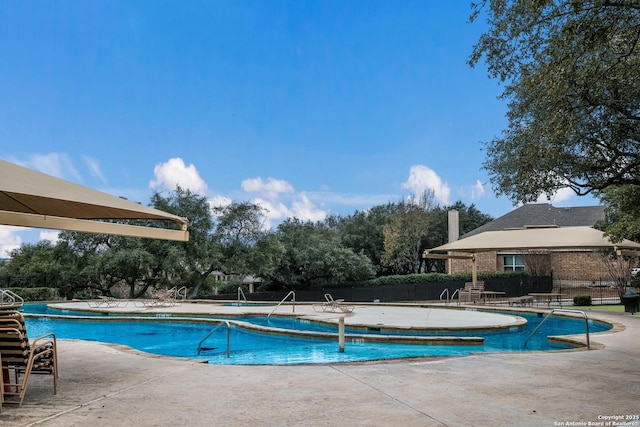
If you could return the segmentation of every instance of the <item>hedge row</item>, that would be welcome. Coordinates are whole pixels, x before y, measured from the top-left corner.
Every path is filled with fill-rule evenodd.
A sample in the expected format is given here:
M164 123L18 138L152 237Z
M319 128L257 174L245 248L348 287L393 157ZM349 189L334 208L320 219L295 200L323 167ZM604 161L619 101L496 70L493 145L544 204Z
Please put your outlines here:
M422 274L396 275L390 276L384 276L369 280L358 282L338 283L324 286L328 288L339 287L373 287L394 285L401 284L409 284L459 282L464 282L471 281L472 277L471 273L452 274L436 273L424 273ZM525 272L478 272L478 280L483 280L499 278L525 277L529 274Z
M54 301L61 300L58 289L54 288L39 287L37 288L8 288L6 289L22 297L25 302L44 301Z

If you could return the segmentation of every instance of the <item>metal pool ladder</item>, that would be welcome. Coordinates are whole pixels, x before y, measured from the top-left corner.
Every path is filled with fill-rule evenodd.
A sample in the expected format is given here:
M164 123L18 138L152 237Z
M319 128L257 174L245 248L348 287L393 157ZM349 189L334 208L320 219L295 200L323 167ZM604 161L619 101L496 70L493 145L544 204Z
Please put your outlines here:
M456 289L450 297L450 292L448 288L445 288L440 295L440 301L442 301L444 300L443 296L446 295L446 305L449 305L452 299L459 293L459 289Z
M22 297L11 291L7 289L0 289L0 307L6 306L15 307L19 307L23 305L24 301Z
M293 310L294 314L295 312L295 293L294 291L290 291L276 306L269 314L267 317L268 318L273 314L280 305L290 297L288 296L292 296Z
M586 333L587 349L590 349L590 345L589 328L588 318L587 314L583 311L579 310L565 309L557 308L559 309L552 309L542 321L532 332L527 338L524 342L524 347L525 347L530 338L535 334L551 315L552 315L556 312L561 312L581 314L585 320Z
M237 296L238 304L242 303L241 302L241 296L244 301L245 304L249 303L248 302L243 290L242 287L239 286L237 289Z
M228 320L221 320L219 324L213 329L199 342L197 350L198 356L201 352L202 344L214 333L222 326L226 324L227 328L227 346L226 357L229 358L230 356L230 336L231 326Z

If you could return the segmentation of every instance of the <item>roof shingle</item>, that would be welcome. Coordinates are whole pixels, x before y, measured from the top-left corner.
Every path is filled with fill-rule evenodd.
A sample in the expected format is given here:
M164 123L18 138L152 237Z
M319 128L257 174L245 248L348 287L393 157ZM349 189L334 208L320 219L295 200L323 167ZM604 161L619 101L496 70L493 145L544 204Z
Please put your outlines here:
M577 226L587 226L592 227L599 221L605 219L605 206L565 207L555 207L550 204L532 204L524 205L496 219L473 230L460 237L461 238L469 237L487 231L498 231L508 229L531 227L552 226L560 227Z

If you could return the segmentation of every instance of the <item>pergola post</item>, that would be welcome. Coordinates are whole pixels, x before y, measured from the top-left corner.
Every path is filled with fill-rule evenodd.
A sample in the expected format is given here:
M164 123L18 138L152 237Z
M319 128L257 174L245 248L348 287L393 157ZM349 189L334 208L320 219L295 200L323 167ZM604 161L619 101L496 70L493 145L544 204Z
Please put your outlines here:
M474 288L476 287L477 281L477 260L476 255L474 252L471 256L472 266L472 283Z

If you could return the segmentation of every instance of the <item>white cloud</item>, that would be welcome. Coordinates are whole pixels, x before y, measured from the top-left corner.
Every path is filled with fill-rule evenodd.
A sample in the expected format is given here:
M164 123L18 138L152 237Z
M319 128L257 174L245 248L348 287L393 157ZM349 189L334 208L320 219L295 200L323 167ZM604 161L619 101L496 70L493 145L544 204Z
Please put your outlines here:
M280 180L269 177L265 183L261 177L242 180L241 185L242 189L247 192L255 192L263 194L270 198L275 199L282 193L294 193L294 188L291 184L284 180Z
M444 205L449 205L450 188L449 185L440 178L435 171L423 165L415 165L410 168L409 177L407 182L403 183L402 187L410 190L418 196L426 190L433 190L435 198L437 201Z
M59 231L45 230L41 230L39 235L39 239L42 240L47 240L51 242L54 246L59 240Z
M546 194L546 193L539 196L536 202L539 203L551 203L556 205L560 205L565 202L571 199L575 194L573 190L568 187L563 187L565 188L560 189L551 195Z
M267 218L271 220L276 220L285 219L288 217L292 216L289 208L281 202L273 200L268 200L261 198L255 198L252 202L261 207L265 209Z
M67 154L63 153L52 152L47 154L34 154L29 156L28 160L23 161L13 158L10 159L11 162L50 175L60 178L70 180L77 182L82 182L81 177Z
M17 231L21 231L25 229L17 227L7 226L0 225L0 258L8 258L11 251L18 248L23 244L21 236L17 234Z
M327 212L319 208L303 193L301 193L298 200L292 202L290 209L283 203L276 200L268 200L261 198L257 198L253 199L253 203L257 204L266 210L267 227L270 228L276 223L286 219L295 217L303 221L310 221L314 222L323 220L327 217Z
M98 178L103 184L108 183L101 169L98 161L88 156L82 155L85 164L94 176Z
M254 203L264 208L266 212L268 227L270 227L275 223L288 218L295 217L304 221L320 221L326 218L327 212L317 207L305 193L296 193L294 187L289 182L270 177L265 181L260 177L244 179L241 184L242 189L248 193L257 193L262 196L252 199ZM286 194L293 198L290 208L283 202L279 200L282 194Z
M392 202L398 201L401 197L399 194L367 194L345 193L322 191L317 192L305 191L308 196L314 200L319 201L322 206L327 204L340 205L354 207L354 211L357 209L367 208L378 205L383 205Z
M211 208L220 207L226 206L231 204L233 202L231 198L230 198L224 196L218 195L208 200L209 205Z
M471 200L475 200L479 199L483 197L485 192L483 183L479 180L477 180L475 185L472 187L471 194Z
M300 201L296 201L292 203L291 211L293 216L304 221L321 221L325 219L327 215L327 212L323 210L316 207L304 193L300 193Z
M182 158L173 158L164 163L157 164L154 168L155 179L149 183L151 188L163 187L169 190L173 191L179 186L184 189L189 190L197 194L206 195L208 188L206 183L200 176L196 168L193 164L186 166Z
M291 216L292 216L290 211L282 202L271 200L267 200L260 198L255 198L252 202L266 210L266 220L264 225L265 229L269 229L273 227L275 223L281 222L283 220Z

